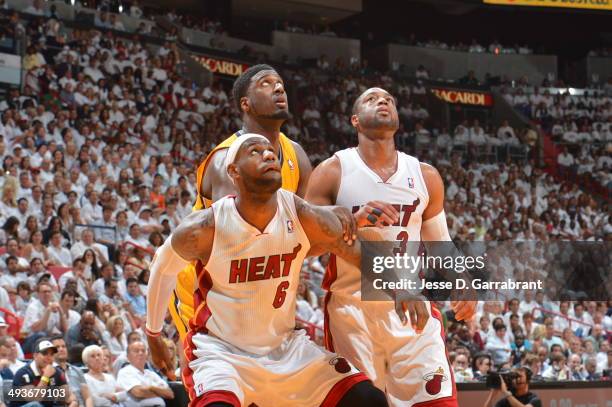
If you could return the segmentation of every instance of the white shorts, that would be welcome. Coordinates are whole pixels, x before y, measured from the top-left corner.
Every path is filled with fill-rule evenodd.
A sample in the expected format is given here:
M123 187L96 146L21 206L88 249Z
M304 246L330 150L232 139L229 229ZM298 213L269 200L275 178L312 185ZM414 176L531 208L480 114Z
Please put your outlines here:
M325 307L325 322L326 347L330 350L344 356L373 381L374 385L386 393L390 406L433 406L456 407L456 391L453 375L446 353L443 326L440 312L429 304L430 317L422 334L417 335L408 322L406 326L402 324L391 302L366 302L328 293Z
M304 407L334 406L353 385L368 379L346 360L318 346L309 339L303 331L293 331L289 337L276 349L265 355L257 355L246 352L216 337L205 334L195 334L185 342L190 345L186 352L190 360L188 369L184 371L183 378L191 399L190 406L199 407L214 402L225 402L237 407L299 406Z

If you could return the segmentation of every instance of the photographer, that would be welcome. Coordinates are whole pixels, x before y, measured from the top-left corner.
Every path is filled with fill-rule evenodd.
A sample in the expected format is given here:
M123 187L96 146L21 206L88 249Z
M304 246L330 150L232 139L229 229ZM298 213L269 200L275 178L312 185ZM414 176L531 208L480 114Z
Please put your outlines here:
M487 380L487 387L491 388L490 393L483 407L492 407L494 400L497 400L494 407L542 407L542 402L535 394L529 391L529 382L531 378L531 371L527 368L521 367L513 370L508 379L511 385L510 391L508 385L501 375L497 375L499 378L499 387L489 383L494 381Z

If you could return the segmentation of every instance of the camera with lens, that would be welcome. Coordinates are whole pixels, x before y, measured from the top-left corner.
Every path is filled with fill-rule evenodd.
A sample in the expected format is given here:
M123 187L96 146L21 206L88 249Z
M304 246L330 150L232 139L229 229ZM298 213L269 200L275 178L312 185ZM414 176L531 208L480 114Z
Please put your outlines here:
M486 378L486 387L489 389L501 389L501 380L505 380L504 381L509 392L514 392L514 386L513 381L520 376L516 372L510 371L500 371L500 372L488 374Z

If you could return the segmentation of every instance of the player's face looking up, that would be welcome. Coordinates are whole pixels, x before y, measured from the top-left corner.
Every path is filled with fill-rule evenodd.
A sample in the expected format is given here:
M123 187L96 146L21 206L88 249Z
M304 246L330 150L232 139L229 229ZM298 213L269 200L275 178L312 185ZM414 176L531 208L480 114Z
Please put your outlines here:
M233 178L236 185L242 184L247 191L255 193L273 193L281 187L282 183L280 163L270 142L259 139L246 141L240 148L236 156L234 163L229 168L229 175Z
M284 86L284 82L277 72L270 70L263 70L255 75L251 80L246 97L242 98L241 103L242 109L253 116L265 119L286 120L290 118L287 97Z
M399 127L399 121L395 98L382 88L370 88L360 95L356 101L353 110L353 115L351 119L353 125L360 133L367 132L367 130L377 130L396 131Z

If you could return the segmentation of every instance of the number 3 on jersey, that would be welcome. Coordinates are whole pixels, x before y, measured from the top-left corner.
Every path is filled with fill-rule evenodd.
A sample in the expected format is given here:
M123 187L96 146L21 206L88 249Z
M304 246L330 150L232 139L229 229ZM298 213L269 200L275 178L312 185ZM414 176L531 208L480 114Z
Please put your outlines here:
M409 236L407 231L402 231L396 236L396 240L400 241L399 242L399 247L395 248L393 252L395 254L397 254L402 255L406 253L407 248L407 244L409 240Z
M289 281L283 281L278 285L275 297L272 306L277 309L281 307L283 304L286 298L286 291L289 287Z

